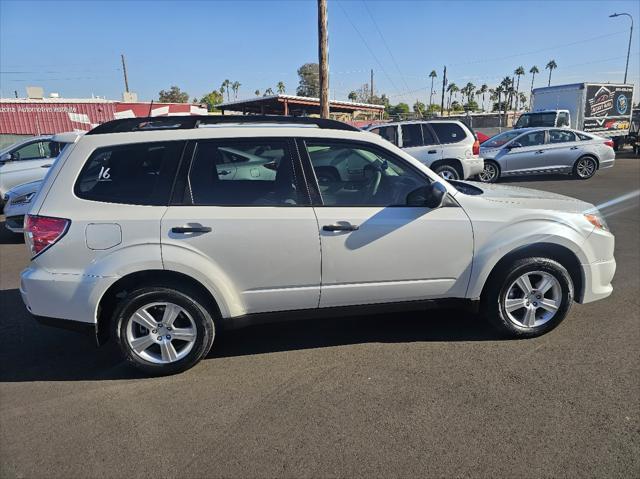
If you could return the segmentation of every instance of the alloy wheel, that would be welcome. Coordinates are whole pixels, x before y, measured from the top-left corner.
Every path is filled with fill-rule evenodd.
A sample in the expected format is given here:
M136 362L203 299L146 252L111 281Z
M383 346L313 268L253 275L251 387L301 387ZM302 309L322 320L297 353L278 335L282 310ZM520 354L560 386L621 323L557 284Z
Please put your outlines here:
M176 304L168 302L154 302L141 307L129 318L126 328L126 340L133 353L147 361L158 364L167 364L176 362L185 357L194 346L197 336L196 324L190 314L183 308Z
M479 175L480 181L488 183L494 181L498 174L497 169L495 165L489 162L485 162L483 171Z
M562 304L562 288L555 276L543 271L534 271L525 273L516 279L509 287L503 301L503 305L509 320L518 326L526 328L539 327L552 319Z

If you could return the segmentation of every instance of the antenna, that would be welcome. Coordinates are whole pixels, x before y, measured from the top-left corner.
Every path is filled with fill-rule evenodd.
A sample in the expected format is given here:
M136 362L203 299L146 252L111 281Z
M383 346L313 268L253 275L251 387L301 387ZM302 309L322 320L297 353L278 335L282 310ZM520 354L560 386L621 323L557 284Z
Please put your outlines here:
M148 116L150 117L153 115L151 115L153 103L154 102L152 98L149 108Z

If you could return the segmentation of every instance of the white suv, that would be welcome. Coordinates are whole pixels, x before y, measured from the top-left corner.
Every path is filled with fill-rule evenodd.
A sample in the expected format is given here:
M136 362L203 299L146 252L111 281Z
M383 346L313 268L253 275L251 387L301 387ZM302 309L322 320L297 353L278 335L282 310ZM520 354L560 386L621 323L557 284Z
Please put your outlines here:
M421 163L377 135L361 131L339 122L309 118L220 116L114 120L97 127L66 150L47 177L27 217L24 232L33 259L21 276L21 293L27 308L44 322L92 331L101 344L111 335L118 343L126 359L150 374L170 374L190 368L208 353L219 330L264 319L416 309L440 304L477 307L502 331L513 336L529 337L545 333L562 322L574 300L585 303L610 296L615 268L613 236L594 206L568 197L519 188L444 181ZM319 174L334 167L336 175Z
M471 178L482 173L484 166L483 159L479 156L480 144L473 131L462 122L455 120L431 120L427 121L410 121L396 122L372 126L368 130L381 136L395 145L400 147L445 179L454 180Z

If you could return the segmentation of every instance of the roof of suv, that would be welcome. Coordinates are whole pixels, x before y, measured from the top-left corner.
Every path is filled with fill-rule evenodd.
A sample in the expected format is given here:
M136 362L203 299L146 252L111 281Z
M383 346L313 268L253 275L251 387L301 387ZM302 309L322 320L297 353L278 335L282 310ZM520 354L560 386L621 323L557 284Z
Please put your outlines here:
M383 123L373 124L367 127L366 130L368 130L381 127L390 126L409 124L435 123L453 123L458 124L464 126L468 128L462 121L454 119L445 119L440 118L436 119L414 120L409 120L395 121Z

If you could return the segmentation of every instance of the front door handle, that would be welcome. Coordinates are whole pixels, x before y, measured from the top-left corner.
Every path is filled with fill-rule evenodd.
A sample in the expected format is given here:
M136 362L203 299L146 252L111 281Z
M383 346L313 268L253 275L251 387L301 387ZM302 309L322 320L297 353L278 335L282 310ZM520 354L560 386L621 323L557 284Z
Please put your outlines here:
M182 234L189 233L207 233L212 231L213 228L199 225L197 226L192 226L172 227L170 232Z
M536 154L543 154L544 152L544 150L539 150L534 153Z
M430 154L435 154L438 152L435 150L428 150L427 153Z
M576 150L580 147L574 146L569 149L571 150Z
M355 231L359 229L359 225L353 225L349 223L339 223L337 224L325 225L322 227L323 231L327 231L331 232L338 231Z
M44 164L46 165L42 165L41 168L49 168L53 165L51 164Z
M225 170L220 170L219 172L218 170L218 175L221 176L225 176L231 174L231 171Z

